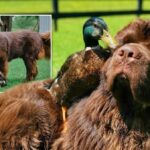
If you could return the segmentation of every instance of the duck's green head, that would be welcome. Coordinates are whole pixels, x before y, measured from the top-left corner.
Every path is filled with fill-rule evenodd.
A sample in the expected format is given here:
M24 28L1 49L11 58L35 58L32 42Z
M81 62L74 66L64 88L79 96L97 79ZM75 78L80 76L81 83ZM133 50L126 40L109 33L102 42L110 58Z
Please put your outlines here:
M115 48L116 47L116 43L114 39L111 36L108 31L108 29L107 25L102 18L95 17L91 17L93 18L88 19L85 23L83 27L83 36L86 48L88 46L94 46L98 45L98 40L102 40L107 46L111 48Z

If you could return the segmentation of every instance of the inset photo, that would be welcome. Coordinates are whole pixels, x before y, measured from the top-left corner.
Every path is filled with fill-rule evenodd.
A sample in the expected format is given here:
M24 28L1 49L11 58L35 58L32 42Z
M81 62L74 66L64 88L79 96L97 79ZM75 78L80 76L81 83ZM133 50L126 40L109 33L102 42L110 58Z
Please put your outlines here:
M52 19L51 15L6 15L8 16L1 15L0 18L0 92L3 92L4 90L9 88L20 83L27 82L35 80L38 80L47 79L51 77L51 39Z

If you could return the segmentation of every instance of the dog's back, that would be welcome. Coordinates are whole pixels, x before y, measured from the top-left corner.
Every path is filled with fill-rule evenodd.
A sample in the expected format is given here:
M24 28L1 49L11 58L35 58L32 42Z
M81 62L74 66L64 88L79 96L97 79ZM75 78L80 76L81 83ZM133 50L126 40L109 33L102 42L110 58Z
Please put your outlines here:
M42 148L48 149L53 141L57 136L57 132L61 123L60 110L59 108L51 96L47 89L44 89L44 82L34 82L32 83L24 84L13 88L0 95L0 149L44 149Z
M7 51L9 60L20 57L24 57L24 55L32 55L32 57L38 57L38 54L43 47L43 42L39 33L31 31L25 30L21 31L13 32L0 32L0 50L4 50Z

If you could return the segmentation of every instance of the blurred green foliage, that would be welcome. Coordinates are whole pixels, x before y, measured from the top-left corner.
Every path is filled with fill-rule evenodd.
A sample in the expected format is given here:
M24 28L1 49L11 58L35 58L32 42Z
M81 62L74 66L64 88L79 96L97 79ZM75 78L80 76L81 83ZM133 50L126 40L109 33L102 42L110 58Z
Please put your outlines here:
M28 29L36 31L38 31L38 16L14 16L12 19L12 30L14 31L20 29Z

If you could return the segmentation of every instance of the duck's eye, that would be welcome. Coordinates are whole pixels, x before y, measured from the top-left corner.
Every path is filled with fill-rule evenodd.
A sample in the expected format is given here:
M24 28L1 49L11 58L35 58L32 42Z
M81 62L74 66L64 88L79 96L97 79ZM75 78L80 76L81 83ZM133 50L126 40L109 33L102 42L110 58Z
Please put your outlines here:
M95 23L93 26L97 28L98 27Z

